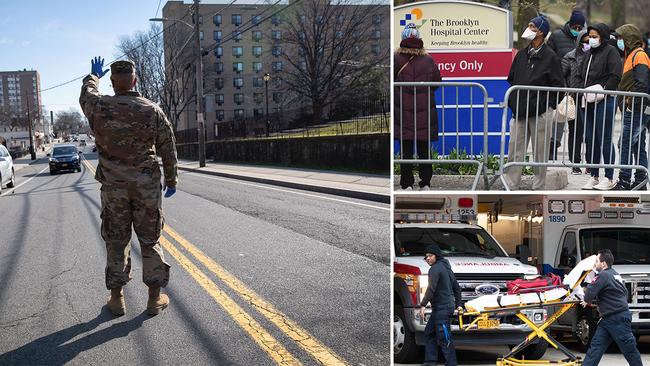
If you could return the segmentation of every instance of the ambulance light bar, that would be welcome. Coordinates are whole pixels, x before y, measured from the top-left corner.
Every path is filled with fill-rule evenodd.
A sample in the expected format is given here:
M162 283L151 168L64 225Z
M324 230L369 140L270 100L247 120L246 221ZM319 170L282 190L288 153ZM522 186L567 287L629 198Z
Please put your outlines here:
M462 222L477 221L477 215L461 214L431 213L403 213L401 214L395 214L396 221L403 223L439 223L444 222L449 223L458 222Z

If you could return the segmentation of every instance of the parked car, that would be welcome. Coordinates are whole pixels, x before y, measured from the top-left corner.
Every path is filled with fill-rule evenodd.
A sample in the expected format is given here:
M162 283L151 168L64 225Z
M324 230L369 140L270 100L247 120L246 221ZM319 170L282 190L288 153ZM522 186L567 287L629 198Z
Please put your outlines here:
M46 155L50 156L49 163L50 175L60 171L69 170L81 172L80 155L81 151L77 151L77 147L73 144L60 144L53 147L52 153Z
M86 140L82 139L81 141L80 139L79 145L80 147L85 146L87 146Z
M15 185L15 174L14 169L13 160L5 146L0 145L0 195L2 192L2 188L5 184L9 188L13 188Z

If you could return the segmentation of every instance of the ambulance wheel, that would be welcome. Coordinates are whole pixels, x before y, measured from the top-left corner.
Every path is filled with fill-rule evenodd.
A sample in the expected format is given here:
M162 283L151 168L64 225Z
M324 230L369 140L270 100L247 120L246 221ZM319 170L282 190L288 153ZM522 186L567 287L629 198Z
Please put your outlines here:
M579 347L582 352L586 352L588 349L595 333L596 328L597 324L593 317L587 314L581 314L577 322L575 330L574 337L578 342Z
M422 350L415 342L415 336L413 332L411 332L406 324L404 310L401 304L396 303L394 307L394 330L393 339L394 337L393 347L394 363L407 363L420 362Z
M542 358L546 352L548 344L545 340L541 340L536 343L530 345L523 350L513 356L518 359L529 360L538 360Z

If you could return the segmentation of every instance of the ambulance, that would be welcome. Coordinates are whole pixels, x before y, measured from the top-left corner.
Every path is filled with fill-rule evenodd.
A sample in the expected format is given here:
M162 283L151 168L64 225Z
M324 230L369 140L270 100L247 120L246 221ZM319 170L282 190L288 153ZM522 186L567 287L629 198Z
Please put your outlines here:
M610 249L614 255L615 261L613 267L621 276L628 291L628 302L632 317L632 328L637 337L650 333L650 201L650 196L605 194L601 195L556 195L527 197L525 202L516 198L499 203L499 212L517 212L512 207L519 206L519 217L522 222L524 236L518 239L527 247L529 263L535 265L543 273L552 272L561 276L567 273L581 260L603 249ZM552 332L567 335L578 341L581 349L586 350L591 342L599 316L595 307L574 307L550 327ZM512 232L507 236L514 238L516 234Z
M424 341L423 332L432 310L427 307L424 319L419 316L418 307L427 287L429 265L423 260L425 247L437 243L450 263L461 288L463 303L481 295L507 292L506 282L515 279L537 277L538 271L534 266L526 265L508 255L498 242L485 230L476 224L477 196L448 196L415 194L407 195L400 194L395 196L393 265L394 295L394 333L393 354L395 363L420 362ZM503 345L514 346L523 340L531 330L527 325L513 315L503 314L494 322L477 323L469 332L459 328L457 318L452 318L452 330L454 343L458 345ZM535 343L525 349L520 356L530 359L540 359L544 354L548 345L545 341ZM546 321L547 314L545 309L526 310L527 317L537 324Z

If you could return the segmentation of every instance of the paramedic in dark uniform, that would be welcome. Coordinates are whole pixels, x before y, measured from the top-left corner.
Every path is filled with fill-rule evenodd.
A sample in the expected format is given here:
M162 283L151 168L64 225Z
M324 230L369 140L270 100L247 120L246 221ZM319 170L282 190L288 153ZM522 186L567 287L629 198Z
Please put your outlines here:
M453 315L455 307L461 307L461 293L459 285L448 261L443 258L443 254L438 245L432 244L426 247L425 260L430 266L428 273L428 286L420 305L419 313L421 319L424 319L424 311L427 304L431 304L432 312L424 331L425 341L425 356L423 365L436 365L438 358L438 349L439 347L445 359L445 365L450 366L457 365L455 349L451 337L450 320Z
M598 252L597 258L594 269L598 274L587 288L582 305L586 306L595 300L601 317L590 345L583 362L582 366L594 366L599 364L602 356L614 340L630 366L642 366L641 356L636 346L636 341L631 328L631 314L628 307L628 293L619 274L611 268L615 259L610 250L606 249Z

